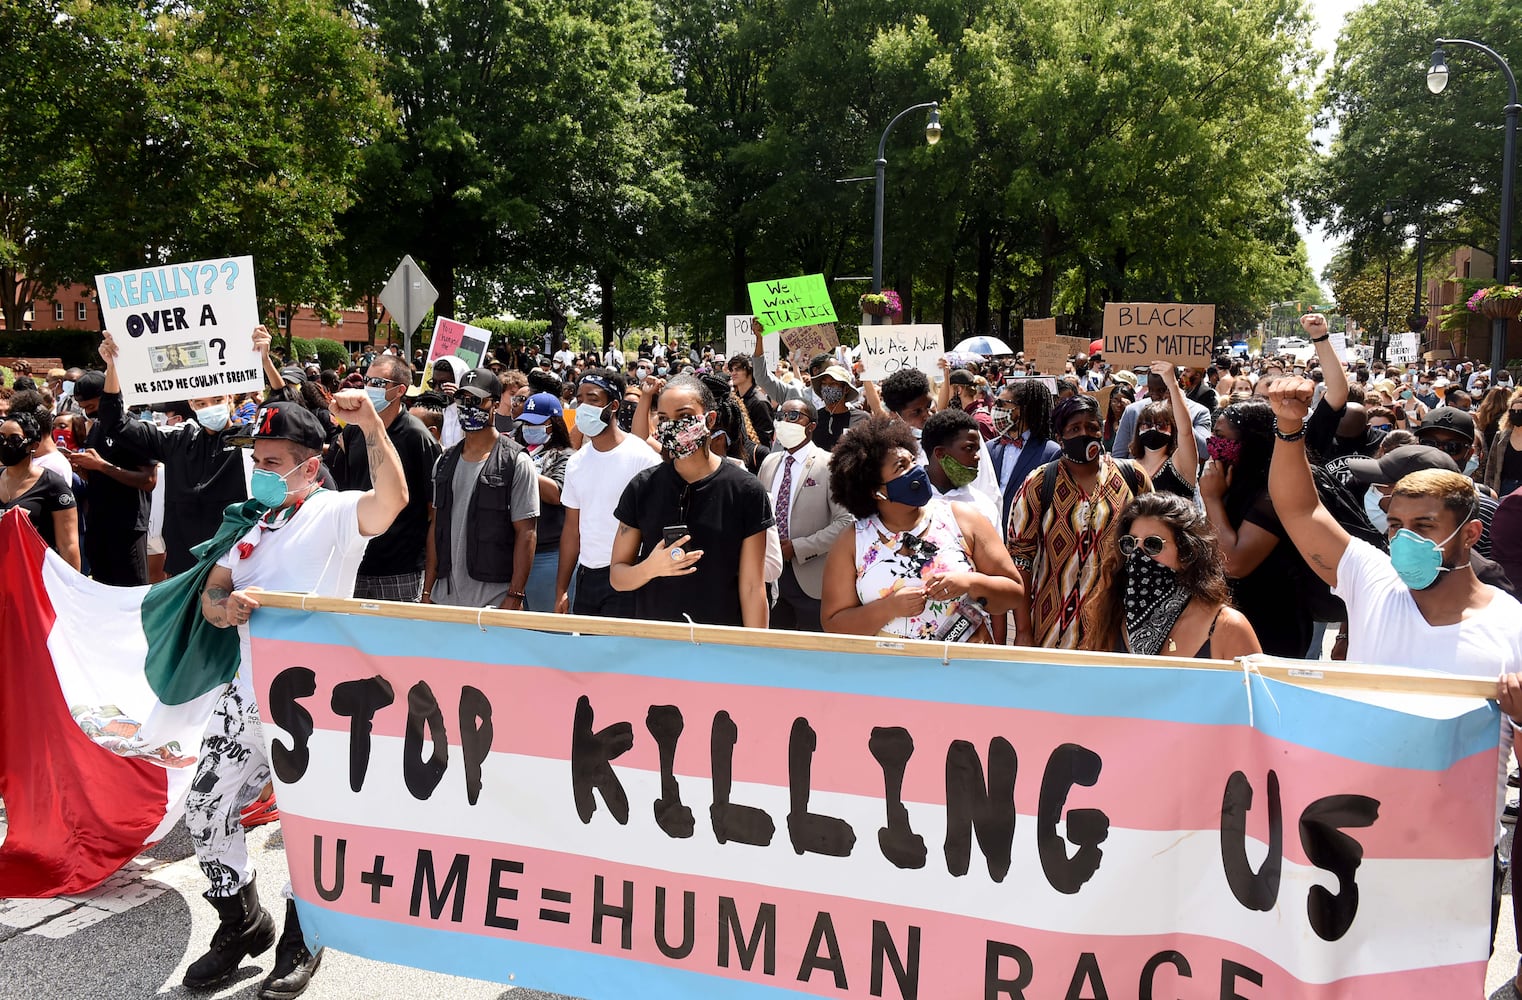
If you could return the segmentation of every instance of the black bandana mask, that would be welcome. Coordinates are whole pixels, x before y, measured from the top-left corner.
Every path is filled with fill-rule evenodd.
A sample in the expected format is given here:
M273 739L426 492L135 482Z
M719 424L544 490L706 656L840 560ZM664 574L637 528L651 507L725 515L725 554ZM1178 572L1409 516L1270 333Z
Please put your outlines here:
M1160 563L1138 550L1125 558L1124 568L1125 586L1123 601L1130 652L1141 655L1158 655L1189 600L1190 595L1178 582L1176 571Z

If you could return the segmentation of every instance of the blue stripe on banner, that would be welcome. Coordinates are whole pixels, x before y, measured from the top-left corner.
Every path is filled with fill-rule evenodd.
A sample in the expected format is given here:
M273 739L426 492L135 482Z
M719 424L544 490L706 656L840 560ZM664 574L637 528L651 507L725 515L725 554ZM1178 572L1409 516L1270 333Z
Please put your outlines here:
M800 996L796 991L635 961L626 956L598 954L531 944L494 937L401 924L325 910L299 899L296 906L309 943L380 961L443 973L597 1000L621 996L667 1000L709 1000L721 994L726 1000L783 1000Z
M948 667L926 659L866 654L810 653L620 637L572 636L526 630L480 632L475 626L327 614L269 607L254 618L259 637L298 642L349 645L371 656L457 659L486 664L543 666L585 673L612 673L706 683L728 683L1078 715L1196 724L1248 724L1249 705L1241 674L1214 670L1057 665L954 659ZM1499 710L1493 702L1473 709L1456 720L1436 720L1254 676L1252 711L1256 731L1311 749L1371 765L1441 771L1477 753L1494 750L1499 737Z

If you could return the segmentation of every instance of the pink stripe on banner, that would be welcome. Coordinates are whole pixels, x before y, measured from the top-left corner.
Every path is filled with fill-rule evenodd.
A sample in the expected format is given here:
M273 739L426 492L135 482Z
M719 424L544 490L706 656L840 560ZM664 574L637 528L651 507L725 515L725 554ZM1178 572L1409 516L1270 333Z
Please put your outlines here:
M1241 726L1061 715L1036 711L677 680L618 674L581 673L526 666L496 667L458 661L369 657L351 648L258 639L260 662L302 664L319 649L328 684L373 676L380 668L395 687L395 702L374 717L375 735L404 736L408 687L425 676L444 712L451 743L458 745L456 702L464 684L482 689L495 708L495 752L568 760L577 697L590 697L597 730L624 720L634 726L634 748L616 759L616 766L658 771L658 751L644 724L650 705L677 705L687 724L676 754L675 770L680 776L710 777L709 728L716 712L728 711L738 728L733 780L784 787L788 784L788 740L803 697L809 698L809 717L818 739L812 774L813 789L882 798L883 772L867 747L873 726L902 726L913 735L915 750L904 779L904 799L910 803L943 803L946 748L955 740L970 741L986 762L990 739L1003 736L1017 752L1016 806L1021 815L1035 815L1042 774L1054 747L1075 742L1096 752L1105 764L1095 787L1074 786L1067 808L1103 808L1113 827L1148 831L1217 829L1227 778L1240 766L1256 790L1247 836L1267 841L1266 792L1268 767L1280 774L1287 859L1308 865L1295 824L1307 805L1328 795L1367 795L1381 802L1379 820L1357 835L1368 858L1466 859L1489 855L1493 844L1495 800L1463 790L1494 785L1494 753L1478 753L1441 772L1378 766L1336 756L1264 735ZM320 729L348 732L350 720L331 712L329 688L302 702ZM1176 791L1185 788L1216 790L1184 799Z
M1346 978L1329 984L1307 984L1240 944L1197 935L1093 936L1058 933L919 909L660 871L578 856L471 840L310 821L286 813L284 820L294 891L303 901L347 915L602 955L817 994L853 998L870 996L874 921L891 937L896 953L911 966L910 927L920 930L919 995L960 999L986 996L984 980L990 941L1008 946L997 973L1015 980L1024 961L1031 976L1014 995L1041 997L1104 995L1092 978L1097 973L1111 997L1140 996L1144 969L1159 953L1176 952L1188 966L1187 980L1176 963L1156 962L1155 996L1231 996L1309 1000L1410 1000L1479 995L1487 970L1484 962ZM761 948L749 972L740 968L740 940L729 934L727 967L720 965L725 921L721 900L731 900L742 940L749 942L763 903L775 906L775 963L773 975L765 975ZM430 851L439 892L457 854L469 857L460 921L453 921L453 895L446 893L439 919L432 918L428 885L424 880L417 917L411 913L419 849ZM343 886L336 898L324 901L312 880L314 836L323 836L324 886L334 889L336 842L346 842ZM826 965L805 969L804 958L832 954L827 936L811 948L810 939L826 921L835 936L846 985L840 989ZM684 893L695 896L691 952L672 958L657 946L657 932L671 951L684 943ZM498 888L517 891L488 902L494 859L514 863L499 873ZM395 881L390 886L358 876L372 870L378 855ZM890 963L884 962L882 997L901 998ZM626 922L610 909L625 906L625 882L631 883L632 917ZM656 916L655 888L665 887L664 924ZM1074 971L1087 962L1096 970L1085 985ZM485 922L493 904L496 927ZM553 918L554 912L570 914L565 923ZM604 878L600 901L595 876ZM555 990L555 982L531 984Z

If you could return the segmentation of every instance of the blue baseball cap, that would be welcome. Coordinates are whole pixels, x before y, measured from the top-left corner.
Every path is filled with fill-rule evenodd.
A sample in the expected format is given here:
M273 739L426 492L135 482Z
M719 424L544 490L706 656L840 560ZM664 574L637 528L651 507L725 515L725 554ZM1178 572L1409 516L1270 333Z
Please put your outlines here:
M553 393L538 393L530 397L526 402L520 417L523 422L536 425L545 423L552 417L562 417L563 413L560 400Z

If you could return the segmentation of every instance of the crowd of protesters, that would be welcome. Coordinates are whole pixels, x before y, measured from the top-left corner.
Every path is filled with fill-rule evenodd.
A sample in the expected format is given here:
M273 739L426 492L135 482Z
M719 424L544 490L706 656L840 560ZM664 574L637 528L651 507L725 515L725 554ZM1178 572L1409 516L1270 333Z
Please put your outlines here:
M304 490L385 495L396 514L355 534L353 580L337 590L368 598L639 619L1220 659L1259 653L1502 674L1497 694L1508 717L1522 716L1522 620L1512 581L1522 581L1522 392L1477 362L1396 364L1339 358L1322 316L1304 317L1311 356L1224 356L1198 368L1110 365L1101 354L1073 356L1061 371L1041 372L1023 356L946 355L933 377L912 368L864 381L861 360L847 347L767 364L759 321L752 351L733 356L646 339L633 351L537 353L508 342L477 369L456 358L358 351L336 370L281 358L262 327L254 335L270 386L261 396L200 398L165 407L125 409L110 369L115 344L102 345L108 372L63 371L39 381L26 372L0 400L0 510L21 507L60 557L109 585L139 585L189 568L227 506L261 496L248 428L275 406L300 433ZM207 613L236 616L236 599ZM372 463L389 463L383 491Z

